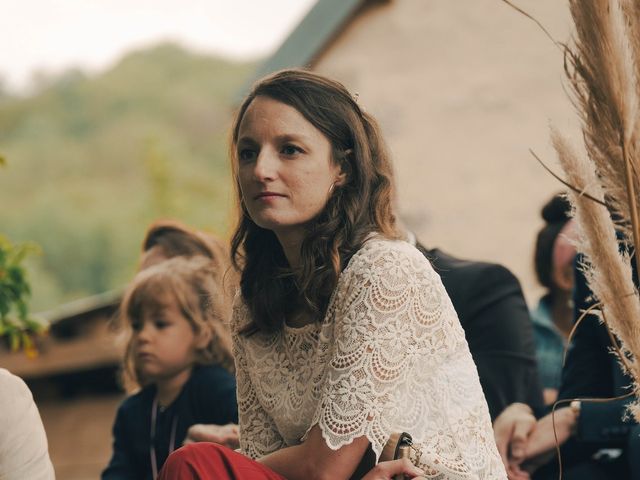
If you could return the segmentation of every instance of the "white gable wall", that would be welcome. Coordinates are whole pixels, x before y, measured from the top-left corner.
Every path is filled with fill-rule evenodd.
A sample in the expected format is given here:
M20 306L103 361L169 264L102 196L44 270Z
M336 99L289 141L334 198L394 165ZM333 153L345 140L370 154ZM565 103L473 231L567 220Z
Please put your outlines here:
M542 204L562 186L540 167L528 151L530 147L557 169L554 153L550 145L548 127L550 121L577 139L577 119L563 89L563 55L532 21L517 13L499 0L395 0L373 6L357 17L316 62L313 69L343 81L352 92L357 92L360 104L379 119L395 161L400 211L406 223L427 246L437 246L457 256L504 263L521 279L530 304L540 292L535 281L532 258L535 236L542 223L539 213ZM571 23L565 2L558 0L521 0L517 4L538 18L561 42L568 39Z

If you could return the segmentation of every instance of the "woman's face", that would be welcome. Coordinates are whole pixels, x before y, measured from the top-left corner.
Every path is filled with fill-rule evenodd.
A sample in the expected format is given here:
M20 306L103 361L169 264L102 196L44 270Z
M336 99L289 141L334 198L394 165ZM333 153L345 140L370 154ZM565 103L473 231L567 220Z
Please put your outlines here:
M238 178L243 200L251 218L258 226L274 231L281 241L287 237L301 239L304 235L304 226L321 212L325 206L332 188L341 184L343 179L340 169L332 160L332 147L329 139L293 107L264 96L257 96L248 107L239 126L237 146Z
M575 240L577 236L574 219L570 219L564 226L556 238L553 246L552 255L552 280L557 288L566 292L571 292L574 284L574 261L576 254Z

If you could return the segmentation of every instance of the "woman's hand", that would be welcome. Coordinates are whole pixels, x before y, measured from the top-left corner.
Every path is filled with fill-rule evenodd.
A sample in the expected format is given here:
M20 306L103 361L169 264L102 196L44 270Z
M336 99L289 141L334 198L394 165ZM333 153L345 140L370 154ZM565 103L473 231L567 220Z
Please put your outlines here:
M221 444L231 449L235 449L239 448L239 433L238 426L235 424L220 425L208 424L195 424L188 429L186 438L184 444L199 442L208 442Z
M510 463L508 467L506 468L508 480L530 480L531 477L528 471L524 470L519 463Z
M525 466L529 471L533 471L540 466L546 463L556 455L556 445L560 446L564 444L570 437L575 428L577 421L577 415L571 408L565 407L555 410L555 417L549 414L539 420L535 429L529 438L526 449L526 461ZM554 419L555 421L555 435L554 432Z
M507 470L510 480L517 480L528 479L533 472L550 461L556 454L556 437L554 433L553 416L549 414L537 422L534 427L527 433L527 437L524 443L524 455L515 457L512 454L507 465ZM561 446L571 436L577 421L576 413L570 408L561 408L555 411L555 431L557 435L557 445Z
M393 480L396 475L404 474L406 478L416 480L424 478L425 472L413 465L409 459L404 458L404 459L382 462L378 464L363 477L362 480Z
M521 403L513 403L503 410L495 420L493 424L494 435L499 453L506 468L509 469L510 465L514 463L518 464L525 460L525 456L527 449L527 443L530 436L536 427L536 419L528 405Z

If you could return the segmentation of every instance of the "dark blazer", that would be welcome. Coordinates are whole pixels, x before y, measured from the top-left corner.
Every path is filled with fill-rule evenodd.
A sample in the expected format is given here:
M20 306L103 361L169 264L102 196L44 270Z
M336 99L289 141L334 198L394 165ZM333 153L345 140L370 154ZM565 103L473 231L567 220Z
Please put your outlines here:
M626 413L626 406L633 398L604 403L582 402L576 433L562 448L562 455L565 477L570 480L574 478L582 480L608 478L640 479L640 465L635 465L640 455L640 446L637 441L639 427ZM594 314L589 314L584 318L574 334L563 369L558 399L609 398L623 395L629 391L626 387L631 384L631 379L623 373L615 356L610 353L612 343L605 327ZM593 302L584 275L576 268L574 295L574 316L576 320ZM621 449L623 455L610 461L606 458L595 462L592 457L600 449ZM557 479L557 462L554 460L537 474L535 478ZM576 263L582 261L578 256Z
M614 355L610 353L612 343L605 327L594 314L588 314L583 320L575 332L562 374L562 379L558 399L589 398L609 398L623 395L628 392L627 386L631 385L631 378L623 373ZM595 444L601 443L610 448L624 444L627 435L632 424L623 421L625 406L633 399L627 399L606 403L583 402L577 432L577 438L584 442ZM583 274L577 271L574 293L574 315L576 320L593 302Z
M458 259L437 249L428 250L418 243L417 248L429 259L435 270L439 274L457 312L479 374L480 380L489 408L492 420L507 406L514 402L523 402L538 410L543 405L542 390L538 379L533 328L519 282L509 270L497 264Z

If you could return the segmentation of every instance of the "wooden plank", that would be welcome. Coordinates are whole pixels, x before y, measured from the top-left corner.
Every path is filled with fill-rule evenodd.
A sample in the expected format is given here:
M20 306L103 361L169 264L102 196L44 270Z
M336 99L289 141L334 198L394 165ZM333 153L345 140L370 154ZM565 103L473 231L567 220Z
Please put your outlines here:
M124 349L114 333L102 332L106 334L76 338L72 340L62 341L51 338L45 339L37 357L29 358L22 352L12 353L5 350L0 353L0 366L25 379L29 379L52 375L92 369L105 366L118 365L121 361Z

